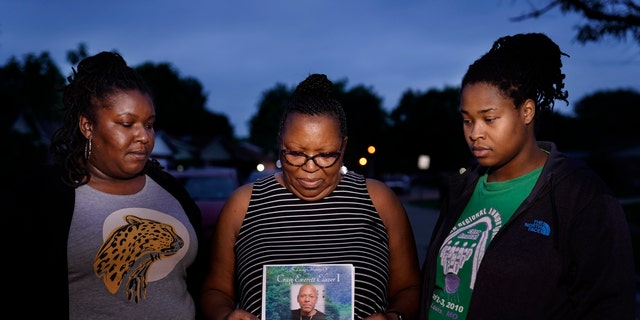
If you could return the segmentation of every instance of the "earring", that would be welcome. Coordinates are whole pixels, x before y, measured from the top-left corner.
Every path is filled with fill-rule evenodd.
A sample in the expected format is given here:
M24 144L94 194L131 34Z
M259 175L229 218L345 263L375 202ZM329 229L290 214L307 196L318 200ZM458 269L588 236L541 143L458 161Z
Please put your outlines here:
M85 160L88 160L91 155L92 151L92 139L90 138L86 140L85 145L84 152L84 156Z
M348 170L346 166L342 165L340 169L340 173L343 175L347 174Z
M278 169L282 168L282 165L281 160L278 159L275 164Z

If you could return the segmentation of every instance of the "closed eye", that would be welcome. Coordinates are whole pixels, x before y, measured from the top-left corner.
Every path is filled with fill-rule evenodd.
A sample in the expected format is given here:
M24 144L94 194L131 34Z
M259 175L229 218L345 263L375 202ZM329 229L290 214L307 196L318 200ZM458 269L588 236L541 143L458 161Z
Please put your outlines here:
M331 152L329 153L321 153L315 156L319 157L330 158L338 157L341 154L337 152Z

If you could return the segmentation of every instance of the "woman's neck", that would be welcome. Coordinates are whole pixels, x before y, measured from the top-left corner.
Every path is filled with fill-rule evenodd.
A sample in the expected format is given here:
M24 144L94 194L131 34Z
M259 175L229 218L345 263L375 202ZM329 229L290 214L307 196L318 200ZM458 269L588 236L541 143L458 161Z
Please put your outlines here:
M88 183L88 185L95 189L106 193L120 195L128 195L137 193L141 191L145 185L146 181L146 175L139 175L133 178L124 180L114 179L103 179L96 176L92 176Z

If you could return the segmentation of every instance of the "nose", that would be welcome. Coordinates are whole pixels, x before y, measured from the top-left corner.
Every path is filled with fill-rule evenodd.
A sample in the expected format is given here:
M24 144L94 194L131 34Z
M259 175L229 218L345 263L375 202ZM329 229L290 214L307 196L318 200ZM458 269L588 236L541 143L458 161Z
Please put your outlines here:
M314 171L319 168L318 167L317 163L315 161L315 157L307 157L306 161L305 162L302 166L304 168L309 169L311 169L306 171Z
M144 144L149 143L152 136L152 132L149 131L144 128L140 130L139 130L136 137L137 138L136 140Z
M485 136L484 135L483 131L484 132L481 125L479 124L474 124L467 130L468 132L468 137L471 141L475 141Z
M140 134L138 137L138 141L139 141L146 144L147 143L149 142L149 137L145 134Z

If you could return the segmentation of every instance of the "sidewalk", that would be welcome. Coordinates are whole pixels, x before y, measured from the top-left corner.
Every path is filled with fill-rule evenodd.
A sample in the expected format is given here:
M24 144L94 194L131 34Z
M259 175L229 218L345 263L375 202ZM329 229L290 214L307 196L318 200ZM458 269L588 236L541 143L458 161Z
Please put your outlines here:
M419 261L421 267L426 255L427 248L432 234L432 232L438 217L439 213L438 209L434 208L428 208L411 205L410 202L416 200L437 200L439 197L439 193L437 189L419 188L413 188L410 194L400 196L412 226L417 248Z

